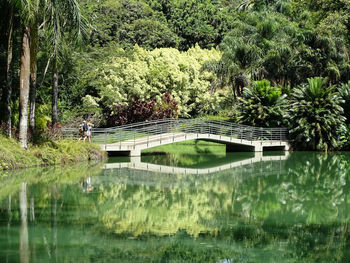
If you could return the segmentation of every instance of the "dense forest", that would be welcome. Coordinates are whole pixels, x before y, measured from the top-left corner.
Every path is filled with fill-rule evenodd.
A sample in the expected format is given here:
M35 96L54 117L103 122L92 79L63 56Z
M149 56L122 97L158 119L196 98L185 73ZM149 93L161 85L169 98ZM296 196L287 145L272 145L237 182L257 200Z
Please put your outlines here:
M142 0L86 0L48 1L0 0L0 121L3 133L19 139L23 148L27 148L27 141L60 126L76 127L83 118L89 119L97 126L108 126L131 122L130 111L137 120L165 117L193 118L207 116L257 126L288 127L295 146L301 149L326 150L350 148L350 134L348 125L350 118L350 3L346 0Z

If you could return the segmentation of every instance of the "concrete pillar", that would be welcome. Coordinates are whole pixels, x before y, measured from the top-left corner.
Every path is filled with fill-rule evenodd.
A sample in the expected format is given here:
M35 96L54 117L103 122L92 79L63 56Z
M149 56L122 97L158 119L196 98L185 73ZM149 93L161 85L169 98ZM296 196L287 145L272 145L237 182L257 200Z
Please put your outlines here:
M286 151L290 151L291 149L291 147L289 143L286 143L284 151L285 150Z
M260 144L256 144L254 148L255 152L262 152L263 150L263 146Z
M141 155L141 150L135 149L136 150L131 150L130 153L130 157L142 156Z

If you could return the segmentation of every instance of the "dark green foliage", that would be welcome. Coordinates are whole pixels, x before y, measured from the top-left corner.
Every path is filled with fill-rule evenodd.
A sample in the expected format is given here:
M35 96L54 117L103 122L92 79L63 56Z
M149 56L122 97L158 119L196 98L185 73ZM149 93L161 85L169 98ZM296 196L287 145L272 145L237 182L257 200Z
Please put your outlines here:
M233 28L225 37L220 46L223 52L222 62L228 79L234 79L238 76L242 76L248 80L255 80L268 79L274 84L295 86L304 82L307 78L317 76L328 77L331 83L335 83L349 78L348 74L350 62L347 53L346 43L345 39L334 36L330 32L326 33L319 30L315 24L312 28L306 28L296 22L291 22L290 18L276 12L267 11L263 11L258 13L243 13L235 22ZM236 90L241 88L234 81L228 84L232 85Z
M149 49L160 47L175 47L181 50L186 50L194 46L198 43L202 48L208 48L217 46L221 41L225 33L230 29L233 18L232 13L232 6L223 4L219 1L201 0L186 1L184 0L160 1L144 0L124 0L114 1L102 0L97 3L85 0L80 2L82 2L87 15L90 19L94 27L90 40L92 45L106 46L112 42L117 43L124 47L131 47L136 44L144 48Z
M337 149L341 146L341 140L345 130L345 118L343 115L343 109L340 105L344 102L343 101L340 95L333 86L326 86L326 79L321 78L316 78L308 79L308 84L297 87L294 91L290 114L291 120L291 128L290 133L296 147L302 149L308 149L325 151Z
M282 94L281 89L277 87L271 87L270 82L266 80L260 81L254 81L252 88L244 88L242 98L239 98L239 106L241 122L245 124L261 127L280 127L285 125L287 120L286 115L287 104L286 95Z
M164 16L154 10L144 1L137 1L127 0L113 1L103 0L97 3L90 1L82 1L86 13L94 27L90 37L90 45L108 46L112 43L117 43L124 47L131 47L137 44L148 49L153 49L159 47L178 47L178 37L169 27Z
M167 20L173 30L179 37L181 41L179 47L180 50L186 50L191 47L192 47L197 43L203 48L210 48L218 45L221 41L223 36L231 27L231 21L234 17L229 8L221 4L220 1L202 0L195 0L191 1L181 0L176 1L164 1L162 5L162 9Z
M340 86L338 89L340 95L343 101L341 104L341 105L344 110L344 115L346 118L346 123L349 124L350 124L350 81L348 81L348 82L341 85Z

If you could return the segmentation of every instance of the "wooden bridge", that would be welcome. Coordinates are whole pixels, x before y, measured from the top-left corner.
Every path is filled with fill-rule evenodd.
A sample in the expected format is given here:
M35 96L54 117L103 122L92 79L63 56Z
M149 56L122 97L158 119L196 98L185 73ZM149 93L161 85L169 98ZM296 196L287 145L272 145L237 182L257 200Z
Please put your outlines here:
M217 121L198 119L160 119L162 120L148 121L104 129L98 128L92 129L92 138L93 142L99 143L102 149L108 152L118 152L122 154L127 154L131 156L140 156L142 150L158 146L189 140L201 140L212 141L225 144L227 151L251 151L260 152L266 149L276 149L288 151L290 147L287 137L288 133L287 128L265 128L248 126L221 121ZM62 132L64 136L74 136L78 129L63 129Z

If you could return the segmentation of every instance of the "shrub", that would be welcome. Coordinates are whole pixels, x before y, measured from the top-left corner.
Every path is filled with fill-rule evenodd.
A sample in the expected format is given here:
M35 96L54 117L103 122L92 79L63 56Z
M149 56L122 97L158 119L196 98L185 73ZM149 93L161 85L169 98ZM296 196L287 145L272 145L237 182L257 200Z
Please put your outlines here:
M244 88L242 98L239 98L240 119L241 123L249 125L257 126L262 127L280 127L286 125L287 120L286 109L287 104L286 95L282 93L280 87L274 87L270 86L270 82L266 80L260 81L255 81L252 88Z
M324 151L336 149L341 146L343 137L346 129L345 126L345 118L343 115L343 108L340 106L343 101L340 95L333 86L328 87L325 85L326 79L318 77L308 79L308 84L300 86L294 90L293 102L291 106L291 128L290 133L296 147L300 149L313 150L319 150Z
M178 110L177 103L173 100L168 92L164 96L161 103L157 104L155 100L151 99L147 101L141 101L137 98L133 98L130 104L126 105L118 105L116 108L116 113L111 115L107 112L108 117L107 125L112 126L124 125L126 124L140 122L148 120L153 120L167 118L177 118L178 114Z
M340 105L341 105L344 111L344 115L346 118L346 123L349 124L350 122L350 81L349 81L346 83L341 85L338 89L340 95L343 101Z

